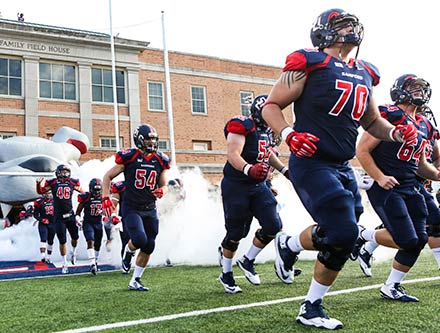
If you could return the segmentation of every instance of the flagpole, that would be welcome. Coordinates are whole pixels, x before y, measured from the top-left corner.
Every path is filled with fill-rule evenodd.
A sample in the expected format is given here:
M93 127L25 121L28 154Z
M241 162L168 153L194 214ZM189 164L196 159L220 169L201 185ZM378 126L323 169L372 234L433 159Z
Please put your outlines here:
M116 151L120 150L119 136L120 138L119 131L118 108L117 95L116 80L115 55L114 40L112 22L112 2L113 1L109 0L109 6L110 28L110 38L111 50L112 72L112 77L113 99L114 117L115 137L116 147Z
M173 122L172 103L171 95L170 78L169 66L168 57L168 53L166 45L166 41L164 11L161 11L162 17L162 23L163 45L164 58L165 78L166 89L167 107L168 125L169 131L169 135L171 155L171 163L172 167L176 167L176 155L175 151L174 130Z

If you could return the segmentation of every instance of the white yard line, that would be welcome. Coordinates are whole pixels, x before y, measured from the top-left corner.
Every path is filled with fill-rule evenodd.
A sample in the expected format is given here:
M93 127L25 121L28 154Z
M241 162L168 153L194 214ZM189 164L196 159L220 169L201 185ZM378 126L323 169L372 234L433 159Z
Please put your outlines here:
M93 332L122 327L138 325L177 319L181 318L199 316L214 313L238 310L256 307L272 305L301 300L305 298L305 296L293 297L269 301L246 304L232 306L201 310L194 311L177 314L173 314L138 320L128 321L102 325L81 328L55 332L53 333L72 333ZM326 297L334 295L346 294L361 291L380 288L382 284L373 285L330 292L326 293ZM437 277L423 278L404 281L404 284L418 283L422 282L440 280L440 276Z

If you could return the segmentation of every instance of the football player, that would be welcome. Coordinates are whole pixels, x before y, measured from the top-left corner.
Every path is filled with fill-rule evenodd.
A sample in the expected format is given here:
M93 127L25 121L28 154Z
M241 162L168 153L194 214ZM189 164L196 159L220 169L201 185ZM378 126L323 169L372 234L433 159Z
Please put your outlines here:
M431 110L427 104L430 98L431 92L429 82L419 79L425 89L424 97L413 96L408 90L412 83L417 80L415 74L405 74L398 78L391 89L391 97L393 102L404 107L408 104L416 104L417 108L416 110L415 119L419 124L419 131L423 132L423 137L426 141L426 145L425 150L426 160L437 168L440 166L440 154L438 142L439 136L434 116ZM417 187L420 193L424 196L428 212L427 223L426 230L428 234L428 244L440 269L440 211L433 196L424 185L429 180L417 175ZM363 273L367 276L372 276L371 267L371 261L372 255L378 244L373 241L369 241L362 246L359 251L358 260ZM364 243L359 237L361 244Z
M54 216L53 197L50 190L42 194L41 198L36 199L33 204L34 208L33 213L34 218L38 221L38 230L40 238L40 248L41 260L42 262L51 263L51 256L53 248L54 239L55 235Z
M390 275L380 290L380 295L387 299L405 302L418 302L418 298L406 294L402 287L401 283L417 260L420 253L428 241L428 235L426 231L426 224L428 213L425 197L421 192L423 187L417 175L427 179L440 180L440 171L427 161L427 155L432 155L432 148L429 142L438 137L438 132L426 118L417 113L417 110L429 101L431 90L429 83L413 74L406 74L399 77L390 91L394 105L381 105L379 108L383 117L393 124L411 124L417 128L418 134L414 141L401 143L395 142L384 142L364 132L357 147L357 156L364 169L375 181L367 193L372 206L384 224L385 228L377 230L361 230L360 237L367 241L374 241L381 245L398 249L394 258Z
M110 181L123 172L125 183L124 199L122 203L122 217L124 221L124 227L128 232L130 239L126 247L122 265L123 270L130 271L131 260L136 250L140 249L136 259L133 274L128 286L130 290L143 291L149 290L140 280L155 246L155 240L159 230L159 221L156 206L156 200L162 198L167 189L167 181L166 172L170 167L170 160L166 155L158 150L158 135L155 128L148 124L143 124L136 129L133 135L133 139L137 148L125 149L118 152L115 157L116 165L109 170L103 177L103 204L104 212L109 219L115 206L109 196L110 188Z
M62 274L68 274L67 257L67 245L66 228L71 236L71 244L72 248L71 255L71 261L72 265L76 265L76 253L79 236L79 227L81 224L74 214L72 203L72 198L74 191L83 192L79 179L71 178L71 168L65 164L61 164L56 167L55 176L57 177L46 180L40 177L35 181L37 182L36 187L37 193L41 194L51 190L54 202L54 219L56 234L60 244L60 253L62 257Z
M244 273L248 281L254 285L260 285L260 278L254 267L255 258L275 237L277 233L283 226L277 210L277 202L273 193L266 184L270 165L287 176L288 170L271 150L271 139L267 125L261 116L262 105L266 102L267 94L256 96L250 108L250 117L240 116L234 117L227 122L224 129L227 145L227 161L223 170L223 178L221 182L221 191L224 213L226 233L220 248L222 271L218 279L227 293L235 294L242 291L236 283L232 271L233 258L241 240L248 235L254 217L258 220L260 227L256 232L253 238L253 243L244 256L236 261L237 265Z
M283 279L291 277L293 264L301 250L318 250L318 254L313 277L306 299L301 305L297 320L301 324L329 329L339 329L344 325L338 320L327 316L323 309L322 300L348 259L358 236L357 221L363 210L353 170L349 162L354 156L359 126L380 139L391 141L412 141L418 132L413 125L402 125L394 126L381 117L373 97L373 87L379 83L380 76L377 69L371 64L357 59L364 32L363 26L357 17L341 9L329 9L319 15L312 26L310 37L315 49L301 49L288 55L283 72L275 84L263 109L263 117L276 134L280 134L291 150L289 166L290 179L302 202L316 223L303 230L300 234L291 237L283 233L278 234L276 240L277 257L275 263L278 274ZM294 108L294 129L287 123L282 111L293 102ZM354 58L349 55L356 51Z
M110 189L111 194L110 198L115 207L115 211L118 211L118 214L114 213L112 220L112 224L118 224L116 217L120 217L119 233L121 241L121 259L123 259L125 252L125 248L130 238L126 229L124 221L122 211L122 203L126 187L125 185L125 181L119 181L117 182L112 182L111 185L111 191ZM131 261L128 265L128 263L122 271L124 274L128 274L131 267Z
M94 275L96 275L98 271L97 259L98 261L103 235L102 210L102 181L98 178L92 178L89 183L89 192L85 192L78 195L78 205L76 211L76 216L77 220L81 221L83 231L87 244L87 252L90 263L90 272ZM83 217L81 219L81 213L84 212Z

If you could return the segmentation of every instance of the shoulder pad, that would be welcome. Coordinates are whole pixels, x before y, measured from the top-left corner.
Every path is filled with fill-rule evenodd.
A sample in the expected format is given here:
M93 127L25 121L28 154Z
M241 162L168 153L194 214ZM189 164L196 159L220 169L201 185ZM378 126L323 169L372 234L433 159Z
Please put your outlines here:
M113 184L111 189L111 193L120 193L124 191L126 187L124 181L119 181Z
M57 182L57 178L52 178L47 180L46 181L46 185L50 185L50 186Z
M85 192L83 193L79 193L78 196L78 202L80 203L88 201L89 197L90 199L90 194L89 192Z
M360 64L366 69L373 79L373 86L375 86L379 84L380 80L380 74L378 68L372 64L368 62L364 61L359 61Z
M405 119L405 115L403 111L398 107L394 105L380 105L379 108L380 113L383 118L388 120L388 121L394 125L398 125L403 123Z
M128 149L124 149L117 152L115 158L115 162L118 164L126 164L134 159L139 153L139 151L137 149L133 148L126 148Z
M162 162L161 164L163 165L164 169L170 169L170 158L164 153L160 151L156 151L156 154L158 157Z
M315 67L321 65L325 65L330 60L329 55L323 52L321 52L315 49L302 49L297 51L296 51L287 56L284 69L283 67L283 72L288 71L302 70L308 72L313 69L310 67Z
M251 132L255 131L256 126L254 122L251 118L243 116L236 116L229 120L225 126L224 131L225 137L226 137L228 133L235 133L237 134L246 135Z

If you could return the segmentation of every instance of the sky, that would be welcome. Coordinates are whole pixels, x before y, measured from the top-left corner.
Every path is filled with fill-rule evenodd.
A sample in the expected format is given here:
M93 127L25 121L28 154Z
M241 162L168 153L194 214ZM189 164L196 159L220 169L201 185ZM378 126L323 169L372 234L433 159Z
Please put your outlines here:
M163 40L161 14L164 10L166 45L168 50L217 57L245 62L282 67L287 55L296 50L312 46L309 36L312 23L321 12L331 8L341 8L356 15L364 26L365 34L358 57L375 65L381 73L381 82L375 92L376 101L381 104L390 102L389 90L396 78L403 74L413 73L429 81L433 90L430 106L437 115L436 106L440 104L440 82L430 54L432 42L439 39L434 33L439 31L437 23L438 17L432 1L388 0L384 1L322 0L295 1L291 0L228 0L218 1L194 0L77 0L73 2L48 0L18 0L3 2L0 8L2 18L16 20L18 12L22 13L28 22L110 33L110 2L112 10L113 34L125 38L150 42L150 47L163 49Z

